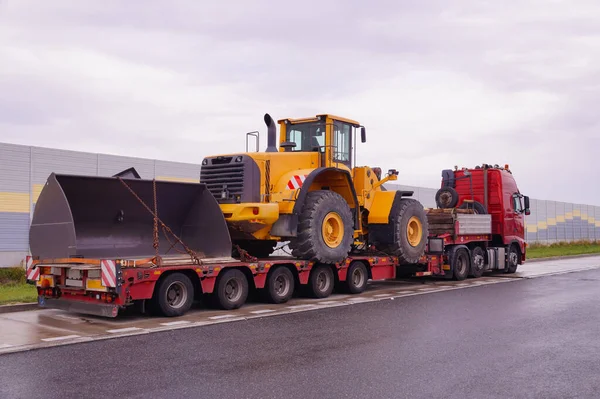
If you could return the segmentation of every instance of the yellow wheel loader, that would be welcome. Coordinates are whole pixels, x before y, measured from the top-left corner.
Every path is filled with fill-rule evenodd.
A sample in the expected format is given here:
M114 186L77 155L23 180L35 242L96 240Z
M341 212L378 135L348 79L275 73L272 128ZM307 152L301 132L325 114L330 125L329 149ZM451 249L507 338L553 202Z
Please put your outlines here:
M356 165L356 136L359 128L362 143L366 141L366 128L354 120L326 114L300 119L279 119L280 135L278 148L276 124L268 113L264 117L268 132L266 152L250 152L212 156L203 159L200 179L217 201L227 224L232 242L254 256L265 257L271 254L278 242L288 242L294 257L315 260L324 263L335 263L343 260L352 251L363 251L374 249L399 257L402 263L416 263L424 253L428 234L427 218L422 205L411 197L413 192L384 190L383 183L397 179L397 172L391 169L383 179L380 169Z

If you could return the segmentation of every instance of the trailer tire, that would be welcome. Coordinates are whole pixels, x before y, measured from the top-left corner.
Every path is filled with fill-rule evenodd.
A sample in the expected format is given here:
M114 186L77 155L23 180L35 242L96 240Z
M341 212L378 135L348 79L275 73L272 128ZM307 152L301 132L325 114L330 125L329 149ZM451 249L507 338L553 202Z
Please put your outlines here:
M435 197L435 201L437 206L442 209L453 208L457 205L459 197L457 192L452 186L446 186L441 188L436 192Z
M484 271L485 265L485 250L479 246L475 246L471 252L471 264L470 271L469 275L475 278L478 278L482 276Z
M359 261L354 261L350 266L347 271L345 283L345 288L349 293L355 294L363 292L366 288L369 274L367 268L363 262Z
M213 295L216 300L216 305L222 309L227 310L240 308L245 302L248 296L249 290L249 284L247 279L243 272L237 269L230 268L221 272L218 278Z
M322 263L333 264L346 258L351 249L354 239L353 215L349 205L341 195L335 192L327 190L308 191L299 219L297 237L292 237L288 245L294 258L309 259L314 259Z
M512 274L516 272L518 267L519 255L519 251L516 246L515 244L511 244L508 249L507 254L505 273Z
M266 285L263 291L264 295L268 302L278 304L287 302L292 296L294 292L295 281L292 273L286 266L280 266L272 271L267 278Z
M471 203L469 202L463 202L459 208L460 209L473 209L476 214L487 214L487 212L484 206L484 205L477 201L475 201Z
M186 313L191 307L194 297L194 290L193 285L189 277L182 273L172 273L161 279L157 285L156 290L152 298L152 307L162 315L168 317L180 316Z
M308 284L308 290L311 297L318 298L325 298L329 296L333 292L334 284L335 284L333 272L330 266L326 265L318 265L311 271Z
M458 247L452 250L450 262L452 268L453 278L458 281L464 280L467 276L470 270L470 258L469 251L464 247Z

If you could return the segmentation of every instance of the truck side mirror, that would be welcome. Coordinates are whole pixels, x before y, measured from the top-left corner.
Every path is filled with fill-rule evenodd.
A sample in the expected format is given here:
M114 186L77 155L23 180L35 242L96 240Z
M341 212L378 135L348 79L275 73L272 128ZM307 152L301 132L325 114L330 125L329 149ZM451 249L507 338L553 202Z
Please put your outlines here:
M525 211L525 215L529 215L531 214L530 207L530 200L528 196L524 196L524 203Z
M362 126L361 129L361 142L364 143L366 142L366 130L364 126Z

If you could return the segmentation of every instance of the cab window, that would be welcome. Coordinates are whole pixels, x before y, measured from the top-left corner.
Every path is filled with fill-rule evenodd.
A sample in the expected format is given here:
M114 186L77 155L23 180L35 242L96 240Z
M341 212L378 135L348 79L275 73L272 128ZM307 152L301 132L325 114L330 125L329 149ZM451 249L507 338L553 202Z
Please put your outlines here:
M521 213L525 210L524 209L521 196L518 194L513 194L513 207L516 213Z
M292 148L291 151L298 152L305 152L316 151L323 152L325 144L325 125L322 123L300 123L288 126L286 138L288 142L292 142L296 144L296 147Z
M340 162L345 164L350 165L351 157L351 127L349 124L336 121L334 123L334 144L333 142L334 150L333 148L334 153L333 157L334 161Z

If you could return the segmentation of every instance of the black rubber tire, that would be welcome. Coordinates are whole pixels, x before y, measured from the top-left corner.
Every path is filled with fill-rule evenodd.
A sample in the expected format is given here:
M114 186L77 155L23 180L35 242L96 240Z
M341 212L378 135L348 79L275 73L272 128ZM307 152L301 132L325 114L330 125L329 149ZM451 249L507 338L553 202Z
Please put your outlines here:
M350 293L355 294L363 292L366 288L368 280L368 271L366 266L364 262L360 261L355 261L348 267L344 290Z
M390 220L393 225L392 230L393 242L389 243L379 244L375 243L376 247L389 254L398 257L400 262L406 264L413 264L418 262L425 252L429 232L427 216L421 203L414 199L402 199L396 204L394 204L390 213ZM412 246L408 239L407 227L409 220L414 216L420 221L421 229L421 239L416 246Z
M458 281L466 279L470 270L470 255L468 250L463 247L459 247L452 250L450 258L450 264L452 269L452 273L453 279Z
M519 257L519 251L515 244L511 244L507 249L506 264L505 273L512 274L516 272L518 267Z
M484 205L479 202L475 201L471 203L469 202L464 202L460 205L459 209L472 209L474 210L476 214L487 214Z
M245 302L248 296L249 290L249 286L248 281L243 272L237 269L229 268L225 268L218 276L216 285L213 294L215 300L215 304L221 309L228 310L240 308ZM227 291L236 290L235 294Z
M259 258L266 258L270 256L274 251L277 241L269 240L245 240L243 241L237 241L236 244L238 245L250 255ZM239 257L238 251L234 247L233 254L234 257Z
M332 191L324 190L317 190L307 194L299 219L298 230L298 235L290 240L288 246L292 251L292 255L297 258L315 260L321 263L330 264L340 262L346 258L351 249L354 239L353 215L348 204L342 196ZM322 226L324 219L331 212L337 213L341 219L343 235L340 244L334 248L330 247L325 243L322 232Z
M291 271L286 266L280 266L270 272L267 279L263 293L264 297L268 302L278 304L287 302L293 295L295 287L295 280Z
M441 188L436 192L435 197L435 201L437 206L442 209L453 208L457 205L459 198L457 191L453 187L447 186Z
M329 265L317 265L312 270L309 279L307 287L309 295L315 298L326 298L333 292L335 281L333 271Z
M189 277L182 273L172 273L161 279L158 283L150 304L153 311L167 317L174 317L184 315L191 307L194 297L194 287ZM179 291L180 300L175 303L171 303L170 296L173 292L176 296Z
M471 252L471 264L469 276L476 278L482 277L484 271L485 265L485 261L486 257L485 250L479 246L475 246Z

